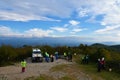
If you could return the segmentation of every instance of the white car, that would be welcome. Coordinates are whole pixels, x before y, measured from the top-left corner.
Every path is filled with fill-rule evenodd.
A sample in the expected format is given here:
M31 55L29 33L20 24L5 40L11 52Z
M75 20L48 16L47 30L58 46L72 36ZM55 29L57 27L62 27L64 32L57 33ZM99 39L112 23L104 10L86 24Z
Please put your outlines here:
M43 56L40 49L36 48L34 48L32 54L32 62L42 62L43 60Z

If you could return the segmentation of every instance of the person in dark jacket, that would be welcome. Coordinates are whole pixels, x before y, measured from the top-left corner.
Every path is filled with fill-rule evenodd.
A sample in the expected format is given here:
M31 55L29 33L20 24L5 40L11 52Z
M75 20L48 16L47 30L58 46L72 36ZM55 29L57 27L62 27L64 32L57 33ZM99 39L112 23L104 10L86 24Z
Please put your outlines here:
M54 62L54 56L51 54L50 56L51 62Z
M72 63L72 55L69 51L68 56L68 61L71 61Z
M98 59L97 64L97 71L100 72L101 72L101 61L102 60Z
M101 62L101 68L105 70L105 62L104 57L102 57Z
M58 59L59 55L58 57L58 52L55 52L55 57L57 61Z

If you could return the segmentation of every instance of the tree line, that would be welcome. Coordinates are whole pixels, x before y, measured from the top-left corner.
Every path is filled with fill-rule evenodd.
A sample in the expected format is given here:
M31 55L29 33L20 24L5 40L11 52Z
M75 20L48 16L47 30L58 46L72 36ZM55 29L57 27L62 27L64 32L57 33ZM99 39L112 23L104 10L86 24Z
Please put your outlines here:
M81 44L78 46L73 47L67 46L59 46L53 47L48 45L44 45L40 46L40 45L32 47L34 46L31 46L25 45L21 47L15 47L17 48L10 46L12 45L1 45L0 48L0 66L3 66L7 64L11 64L15 62L20 61L23 59L28 58L26 57L31 57L32 55L32 48L36 47L40 49L41 49L41 50L44 56L45 51L46 52L48 52L50 54L54 54L57 50L59 53L59 55L63 55L64 52L68 53L69 52L73 54L76 53L78 55L84 55L88 54L89 56L89 61L93 63L96 63L97 59L103 57L105 58L106 63L106 67L112 67L113 70L120 73L120 52L118 51L116 51L110 48L110 49L106 47L92 46L91 45L89 46L85 44ZM80 62L81 57L79 60Z

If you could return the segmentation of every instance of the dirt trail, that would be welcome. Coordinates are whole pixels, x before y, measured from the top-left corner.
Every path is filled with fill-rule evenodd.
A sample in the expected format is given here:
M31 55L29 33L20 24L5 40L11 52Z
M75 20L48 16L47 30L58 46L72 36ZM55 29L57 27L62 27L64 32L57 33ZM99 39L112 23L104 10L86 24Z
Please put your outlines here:
M4 80L6 77L6 79L11 80L23 80L25 78L33 76L39 76L41 74L45 74L50 71L48 70L54 66L61 64L73 64L64 60L59 59L59 60L54 61L52 64L52 62L46 63L48 62L38 63L29 63L31 62L27 63L26 72L25 73L21 73L21 68L20 64L17 64L13 66L1 67L0 68L0 78L4 76Z
M38 63L32 63L28 62L27 64L26 71L25 73L21 73L21 68L20 64L17 64L13 66L1 67L0 68L0 80L23 80L28 77L36 76L40 76L40 74L48 74L50 69L55 66L57 65L64 64L75 64L73 62L69 62L65 60L59 59L60 60L55 60L57 61L46 63L48 62ZM90 79L77 79L80 80L92 80ZM82 76L80 75L78 74L78 76ZM85 77L84 75L83 77Z

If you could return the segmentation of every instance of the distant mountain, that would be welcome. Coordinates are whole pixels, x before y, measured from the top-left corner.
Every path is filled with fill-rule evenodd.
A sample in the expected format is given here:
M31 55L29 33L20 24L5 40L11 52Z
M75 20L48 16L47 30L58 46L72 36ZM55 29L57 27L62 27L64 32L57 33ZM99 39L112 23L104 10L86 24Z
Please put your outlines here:
M116 51L119 51L120 53L120 45L111 45L113 46L109 46Z
M79 46L81 44L85 44L89 45L93 47L102 48L106 48L112 50L119 51L120 53L120 45L106 45L101 43L97 43L93 44L92 42L87 42L88 38L84 38L72 37L47 37L35 38L37 37L33 38L25 38L11 37L0 37L0 45L4 44L9 45L16 47L22 47L24 45L36 46L37 45L43 45L58 46Z
M91 45L93 47L100 48L104 48L115 51L120 52L120 45L113 45L109 46L111 45L105 45L100 43L96 43Z
M78 38L64 37L54 37L56 38L52 37L48 37L36 38L24 38L10 37L0 37L0 44L4 44L11 45L17 47L19 47L25 45L29 45L33 46L38 45L44 45L57 46L61 46L65 45L70 46L77 46L81 44L81 43L86 44L91 44L87 42L86 42L79 38L78 40Z
M98 43L93 43L95 44L90 45L94 47L100 48L103 47L101 48L109 47L109 46L104 44Z

